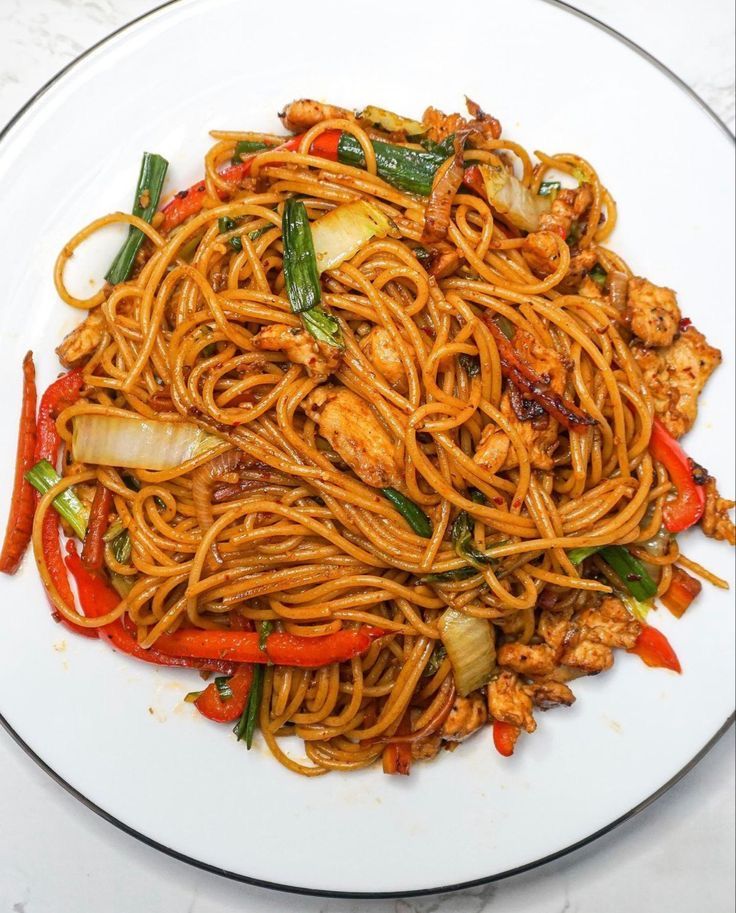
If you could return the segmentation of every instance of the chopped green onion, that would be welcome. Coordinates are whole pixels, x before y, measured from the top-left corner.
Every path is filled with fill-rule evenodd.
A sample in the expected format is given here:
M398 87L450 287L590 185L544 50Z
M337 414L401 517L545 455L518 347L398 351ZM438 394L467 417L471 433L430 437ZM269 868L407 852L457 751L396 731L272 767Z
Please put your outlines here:
M423 196L430 196L435 175L439 168L453 152L452 146L446 153L442 143L432 152L423 152L378 140L372 140L376 161L378 175L390 184L398 189ZM365 158L362 147L355 137L350 133L342 132L338 144L338 159L341 163L361 168L365 168Z
M241 252L243 248L242 245L242 238L238 236L234 236L229 239L228 243L231 248L232 249L237 252Z
M607 273L600 264L596 264L590 272L589 276L600 288L604 288L607 278Z
M119 574L113 571L109 571L111 584L120 597L123 598L127 597L135 584L135 578L131 576Z
M137 478L128 472L122 472L121 477L126 486L130 489L137 492L141 490L141 485Z
M416 257L423 265L428 263L431 259L431 255L429 251L422 246L418 246L413 249L413 252Z
M443 644L440 642L434 649L429 661L423 672L423 677L432 677L438 670L446 656L447 652Z
M655 596L657 591L657 586L644 565L627 550L621 546L608 546L600 550L601 557L610 565L620 578L632 596L639 601L643 602Z
M258 239L268 231L274 227L271 223L260 228L248 233L249 239L253 241Z
M415 533L420 536L426 538L430 538L432 534L432 524L430 518L415 504L398 491L392 488L383 488L381 490L384 495L404 518Z
M232 699L233 695L233 692L229 683L230 679L230 676L219 676L214 679L214 683L218 693L218 695L222 701L226 701Z
M554 199L561 188L561 183L558 181L543 181L540 185L537 195L545 197L550 196Z
M258 645L261 651L265 651L267 639L273 630L273 622L269 620L266 620L259 622L258 627L259 636Z
M132 551L132 545L129 533L126 530L112 541L111 546L112 553L116 561L120 564L124 565L130 562Z
M453 523L451 531L451 540L456 554L464 559L475 567L480 569L485 565L495 563L495 559L491 558L485 553L476 548L472 540L474 527L474 522L466 511L461 511Z
M149 223L157 209L168 165L167 161L159 155L146 152L143 156L132 212L137 217ZM137 228L130 225L127 238L113 262L105 277L107 281L114 285L125 281L130 274L137 253L144 239L144 234Z
M111 542L119 536L125 531L125 526L119 518L110 524L107 530L103 536L103 540L107 543Z
M579 241L582 234L582 227L579 221L575 219L572 222L567 236L565 240L569 247L574 247Z
M604 546L590 546L572 549L567 552L567 557L573 565L578 565L588 557L600 551Z
M478 572L475 568L466 566L437 573L431 573L418 578L420 583L443 583L467 579L471 577L476 576Z
M470 498L473 503L480 504L482 505L487 503L487 498L485 494L477 488L471 487L469 491Z
M86 531L89 514L87 507L82 503L74 492L72 488L68 488L63 491L53 500L52 505L60 516L69 524L80 539L84 538ZM43 495L61 481L61 477L48 460L42 459L25 473L25 479L38 491Z
M242 714L233 730L238 740L244 739L248 750L251 748L255 729L257 724L262 692L263 676L263 666L254 664L253 673L253 680L247 701Z
M516 331L515 325L503 314L497 314L494 319L495 324L496 324L501 332L507 339L511 340L514 338Z
M232 159L232 165L241 163L245 157L257 152L270 148L269 144L259 141L240 140L236 143Z
M641 622L646 622L647 615L654 606L652 600L644 602L637 599L627 593L619 593L619 597L629 612L631 614Z
M460 354L458 359L460 364L470 379L479 375L481 371L480 359L476 356L472 356L465 353Z
M186 694L183 700L188 703L195 703L200 696L203 692L201 691L193 691Z
M218 229L221 234L224 234L232 231L236 229L237 225L236 221L231 218L225 216L218 219Z
M454 147L455 133L446 136L445 139L438 143L430 139L424 139L420 141L421 146L429 153L446 158L454 153Z
M320 304L321 298L321 290L314 246L306 208L303 203L292 198L285 201L282 224L283 244L283 265L285 282L292 312L299 314Z
M344 349L344 344L339 323L336 318L320 307L314 307L300 314L303 325L317 340L337 348Z

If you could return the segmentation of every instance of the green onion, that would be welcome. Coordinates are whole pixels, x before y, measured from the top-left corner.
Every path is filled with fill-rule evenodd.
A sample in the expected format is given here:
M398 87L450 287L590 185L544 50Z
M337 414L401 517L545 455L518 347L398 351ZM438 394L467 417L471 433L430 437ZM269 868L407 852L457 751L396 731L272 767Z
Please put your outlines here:
M229 682L230 680L230 676L219 676L213 680L219 696L222 701L229 700L234 696Z
M516 330L515 326L504 314L497 314L494 319L494 321L503 335L510 340L514 338Z
M135 577L119 574L113 571L109 571L109 573L111 584L120 597L123 598L127 597L132 589L136 581Z
M260 228L248 233L249 239L253 241L258 239L268 231L274 227L271 223Z
M245 157L262 150L271 148L268 144L258 141L241 140L236 143L232 159L232 165L241 163Z
M472 540L474 526L474 522L466 511L461 511L455 520L451 530L451 540L457 555L463 558L476 568L495 563L495 559L491 558L485 553L476 548Z
M464 567L453 569L443 572L428 574L418 578L420 583L443 583L467 579L473 576L476 576L478 572L474 567Z
M146 152L143 156L132 212L137 217L149 223L157 209L165 176L169 163L159 155ZM137 253L144 239L143 233L134 226L130 226L127 238L113 262L105 277L107 281L114 285L125 281L130 274Z
M441 641L434 649L429 661L422 674L425 677L431 677L436 673L448 653Z
M229 239L228 243L231 248L232 249L237 252L241 252L243 248L242 247L242 239L238 236L234 236Z
M193 691L186 694L183 700L188 703L195 703L200 696L203 692L201 691Z
M600 288L604 288L607 278L607 273L600 264L596 264L590 272L589 276Z
M422 246L418 246L413 249L413 252L417 259L424 265L428 264L431 258L431 254L427 249Z
M415 533L420 536L426 538L431 538L433 528L430 518L415 504L398 491L392 488L381 488L383 494L392 504L395 508L404 518Z
M111 542L119 536L125 531L125 526L119 518L110 524L107 530L103 536L103 540L107 543Z
M554 199L561 188L561 183L558 181L543 181L540 185L538 192L538 196L550 196Z
M111 546L112 553L116 561L120 564L124 565L130 562L132 551L132 545L129 533L126 530L112 541Z
M578 220L573 220L570 227L568 234L565 240L569 247L574 247L578 242L582 234L582 226Z
M84 538L86 531L89 514L88 510L71 488L67 488L56 497L52 503L57 512L69 524L80 539ZM38 491L43 495L60 482L61 478L49 461L43 459L34 465L25 475L26 480Z
M469 491L470 498L473 503L480 504L482 505L487 503L487 498L485 494L477 488L471 487Z
M452 153L453 147L446 151L447 147L440 143L432 152L422 152L388 143L381 140L372 140L376 161L378 175L391 185L401 190L429 197L437 170ZM352 134L343 131L338 142L338 159L342 164L365 168L365 157L361 146Z
M657 591L657 586L644 565L627 550L621 546L608 546L600 550L601 557L610 565L620 578L632 596L639 601L643 602L655 596Z
M285 202L282 222L283 244L283 265L285 282L292 312L299 314L320 304L321 298L321 290L315 252L306 208L302 202L289 197Z
M454 153L454 143L455 135L454 133L447 136L445 139L438 143L430 139L424 139L420 141L420 145L428 152L438 156L448 157Z
M631 614L641 622L646 622L647 615L654 606L652 600L643 602L626 593L619 593L619 597L629 612Z
M267 638L273 632L273 622L269 620L266 620L259 622L258 627L259 636L258 645L261 651L265 651Z
M233 730L238 740L244 739L248 750L251 748L255 729L257 724L262 692L263 678L263 666L254 664L253 673L253 680L247 701L242 714Z
M336 318L320 307L315 307L300 314L304 326L317 340L340 349L344 348L340 326Z
M567 556L573 565L578 565L588 557L600 551L604 546L590 546L572 549L567 552Z
M473 378L479 375L481 371L480 359L476 356L472 356L465 353L460 354L458 359L460 364L465 371L469 378Z
M232 231L236 229L237 225L236 221L228 217L225 216L218 219L218 229L221 234L224 234Z

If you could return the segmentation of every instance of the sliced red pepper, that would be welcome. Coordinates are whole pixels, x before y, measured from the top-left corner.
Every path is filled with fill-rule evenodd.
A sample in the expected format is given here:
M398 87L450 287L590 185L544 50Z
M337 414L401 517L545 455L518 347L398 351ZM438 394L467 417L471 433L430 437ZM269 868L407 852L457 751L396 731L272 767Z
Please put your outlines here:
M705 508L706 497L705 484L708 479L707 472L690 459L675 439L658 419L654 417L649 446L650 452L654 459L664 466L676 491L676 497L665 502L663 509L663 518L666 529L674 533L680 532L694 525L702 518Z
M105 544L103 538L108 527L112 505L112 492L104 486L99 481L96 486L81 555L82 564L90 571L97 571L102 568Z
M343 662L366 652L373 641L386 633L382 629L364 625L357 629L344 629L331 634L315 637L305 637L276 631L268 636L262 649L259 644L259 633L227 630L181 630L171 634L162 635L156 642L156 649L167 655L183 656L251 663L269 663L310 668L316 668L337 662Z
M649 667L666 668L678 673L682 671L678 657L664 634L659 630L645 624L634 646L626 652L638 655Z
M33 467L37 433L35 416L37 395L35 380L35 369L32 353L28 352L23 361L23 386L21 411L19 424L14 483L7 526L0 559L0 571L7 574L13 574L19 565L31 538L36 501L34 488L25 478L25 473Z
M383 773L391 775L409 775L412 761L412 750L410 741L390 743L385 746L382 755L382 761ZM408 710L402 718L396 731L397 736L406 736L411 732L410 713Z
M254 677L252 664L242 664L227 682L233 695L227 699L223 699L215 682L210 683L201 693L194 703L197 708L205 717L216 722L233 722L241 716L249 696Z
M700 593L702 589L702 585L700 581L675 565L672 570L672 578L668 589L660 598L669 611L678 618L682 616L692 602Z
M520 733L520 728L515 725L498 720L493 720L493 739L496 750L504 757L509 757L513 754L516 742Z
M162 209L164 216L161 226L161 232L167 233L187 219L201 211L207 194L205 182L199 181L187 190L181 191ZM340 130L329 130L320 135L310 147L310 154L334 161L337 160L338 145L341 134ZM253 161L259 153L255 153L243 161L222 171L219 175L223 180L236 184L250 174ZM296 151L301 143L302 135L298 135L277 146L262 151Z
M188 657L165 655L154 648L146 649L141 647L119 619L94 629L100 638L108 642L111 647L145 662L161 665L194 668L231 674L233 670L232 663L209 659L201 660ZM82 611L86 617L99 617L113 610L120 603L120 597L101 577L88 572L84 567L71 539L67 544L66 566L72 574L76 584Z

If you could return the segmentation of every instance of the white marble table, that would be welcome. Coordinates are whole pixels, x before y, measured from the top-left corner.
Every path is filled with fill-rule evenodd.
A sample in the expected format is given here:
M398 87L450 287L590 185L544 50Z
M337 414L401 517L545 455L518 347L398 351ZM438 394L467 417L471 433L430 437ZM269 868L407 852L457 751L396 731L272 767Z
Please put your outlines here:
M370 902L293 897L237 884L184 865L148 848L104 822L60 789L0 729L0 913L128 913L139 910L149 913L351 913L478 913L495 910L511 913L649 913L731 912L734 908L734 738L732 729L700 764L656 804L596 843L558 862L495 885L440 897ZM613 26L646 48L687 81L734 131L734 9L729 0L578 0L577 6ZM156 5L155 0L0 0L0 125L58 69L109 32Z

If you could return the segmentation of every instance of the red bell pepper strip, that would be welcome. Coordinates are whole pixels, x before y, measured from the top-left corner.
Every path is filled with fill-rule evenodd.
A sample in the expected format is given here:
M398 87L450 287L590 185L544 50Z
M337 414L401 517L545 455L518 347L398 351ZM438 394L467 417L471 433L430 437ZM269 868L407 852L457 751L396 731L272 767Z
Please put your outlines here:
M119 619L95 629L101 639L106 641L111 647L145 662L161 665L195 668L231 674L233 670L231 663L208 659L204 661L187 657L165 655L154 648L143 649ZM66 564L75 581L83 614L87 617L99 617L113 610L120 603L120 596L99 576L90 574L84 567L71 539L67 544L67 553Z
M199 181L187 190L181 191L162 209L164 217L160 227L163 233L167 233L187 219L201 211L206 195L206 185L204 181ZM337 130L329 130L320 135L310 147L310 154L337 162L338 147L341 131ZM243 161L220 172L219 176L224 180L236 184L250 174L253 161L259 153L255 153ZM298 135L279 145L260 152L283 151L296 151L301 143L302 135Z
M99 482L96 487L86 531L81 556L82 562L86 569L92 571L97 571L102 568L105 544L103 538L109 524L110 514L112 506L112 492Z
M32 353L28 352L23 361L23 386L21 412L19 424L14 483L7 526L0 559L0 571L7 574L12 574L16 571L31 538L34 514L36 502L34 489L24 477L26 472L33 467L37 433L35 417L37 397L35 379L35 369Z
M498 720L493 720L493 739L496 750L504 757L509 757L513 754L516 742L520 733L520 728L515 725Z
M706 498L705 485L708 479L707 472L687 456L679 444L656 417L653 422L649 448L651 455L664 466L677 493L673 500L666 501L663 510L664 525L669 532L678 533L692 526L700 520L704 513Z
M171 634L162 635L156 642L156 647L162 654L251 663L268 663L309 668L316 668L337 662L343 662L366 652L374 640L386 634L382 629L364 625L357 629L347 629L323 636L305 637L276 631L268 636L262 649L259 644L259 633L227 630L181 630Z
M233 722L241 716L249 696L254 677L252 664L242 664L228 681L232 696L225 700L221 695L216 683L212 682L204 689L194 703L198 710L207 718L216 722Z
M666 668L678 673L682 671L678 657L664 634L655 628L645 624L634 646L626 652L638 655L649 667Z
M382 761L383 773L391 775L409 775L412 761L412 753L411 742L397 742L387 744L382 753ZM396 731L397 736L406 736L411 732L410 715L408 710L402 718Z
M678 618L682 616L694 599L698 596L702 589L701 582L675 565L672 570L672 578L668 589L660 598L669 611Z

